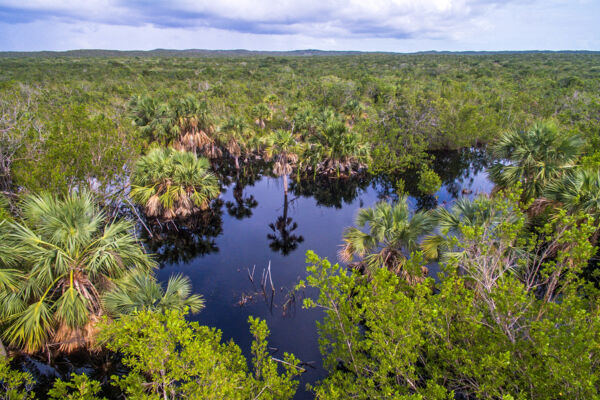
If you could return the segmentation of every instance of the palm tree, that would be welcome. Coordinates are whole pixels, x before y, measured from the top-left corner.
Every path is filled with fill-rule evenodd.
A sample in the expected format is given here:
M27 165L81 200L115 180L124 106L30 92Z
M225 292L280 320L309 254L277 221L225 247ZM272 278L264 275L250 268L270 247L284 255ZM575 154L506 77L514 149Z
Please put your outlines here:
M348 118L348 125L353 126L358 119L364 117L364 108L359 101L355 99L350 99L344 106L344 111Z
M176 275L169 278L166 289L161 286L152 275L144 272L134 271L120 280L114 289L105 293L102 299L105 309L113 316L124 314L131 314L143 311L154 311L163 312L167 310L188 308L193 313L199 312L204 306L204 301L200 295L191 295L191 284L188 278L181 275Z
M571 172L548 184L545 191L545 197L550 200L557 202L572 212L582 211L597 218L600 217L600 171L582 168Z
M189 95L182 98L177 99L172 106L172 114L175 122L173 129L178 135L178 141L174 144L177 149L196 152L201 151L212 159L221 156L220 150L216 144L213 135L215 132L209 117L208 107L206 102L199 102L193 95Z
M294 232L298 227L297 223L293 221L291 217L288 216L289 203L287 193L284 198L283 214L276 219L275 223L270 223L269 226L273 233L268 234L267 237L270 241L269 247L274 251L281 251L282 255L287 255L298 247L298 245L304 241L304 236L295 234Z
M316 133L317 129L321 124L313 109L311 103L295 105L292 110L290 118L293 126L293 131L301 135L302 139L310 138Z
M322 157L320 164L320 168L323 172L328 173L335 171L339 178L341 170L349 173L354 169L358 169L365 165L369 152L367 147L361 142L356 134L349 132L346 126L340 121L335 120L329 123L318 138L318 142L314 145L317 147L316 153Z
M283 130L276 130L265 138L265 152L268 159L274 159L275 161L273 171L277 176L283 176L284 186L284 192L286 196L288 192L288 175L292 173L294 167L298 161L299 154L302 150L302 146L297 142L295 137L292 132Z
M241 117L232 116L223 127L222 130L225 134L226 148L232 157L234 157L236 170L239 170L239 158L242 154L242 150L245 146L247 129L249 128Z
M166 104L161 103L155 99L148 96L133 96L129 105L131 110L131 114L134 125L138 127L142 133L148 138L150 142L157 142L166 145L173 139L173 120L171 116L171 112Z
M93 337L95 323L103 313L101 294L114 286L114 282L133 270L148 272L157 264L144 252L133 233L133 224L125 221L109 221L104 213L97 209L91 196L86 193L70 195L60 199L49 194L27 196L22 206L22 217L20 222L9 222L3 233L2 248L11 254L9 258L2 258L2 268L19 268L14 283L4 280L4 288L0 294L0 320L5 329L1 336L11 345L20 348L27 352L36 352L51 345L56 345L62 350L69 351L90 343Z
M596 170L580 168L575 170L548 184L545 191L545 199L549 200L565 208L571 213L579 212L580 211L592 217L596 222L600 221L600 171ZM597 242L600 229L593 235L593 241Z
M453 243L452 239L461 235L461 230L465 227L480 227L486 224L491 225L495 225L501 222L502 212L494 207L491 198L485 195L480 195L474 200L464 197L456 200L449 209L440 206L431 213L432 218L439 228L439 234L427 236L422 242L421 246L426 257L430 259L440 259L442 255L446 257L457 257L461 255L451 251L453 247Z
M266 122L271 119L272 113L269 107L264 103L260 103L253 107L251 111L251 115L255 118L255 123L260 129L264 129L266 126Z
M432 231L434 227L434 222L428 213L424 212L411 213L406 196L402 196L394 205L384 202L377 203L374 208L360 209L355 221L356 227L348 227L344 233L344 243L339 253L340 259L345 262L350 262L356 257L360 260L355 266L367 271L380 267L384 267L401 275L409 282L416 282L422 279L422 275L426 273L426 269L420 271L409 271L405 269L407 258L405 253L410 253L419 249L418 241L420 237ZM360 229L366 229L366 233Z
M490 176L499 189L514 187L520 182L523 187L523 200L539 198L543 193L545 185L549 182L560 177L567 171L574 167L582 148L583 142L579 137L568 135L558 129L557 125L551 122L540 122L535 124L528 131L513 131L505 133L492 147L493 154L500 159L508 160L508 164L498 162L489 169Z
M209 161L204 158L197 158L194 153L177 151L171 148L155 148L137 161L131 179L131 191L130 195L134 201L145 207L147 215L170 220L177 216L186 217L193 213L207 208L211 200L217 197L220 192L218 180L209 170Z

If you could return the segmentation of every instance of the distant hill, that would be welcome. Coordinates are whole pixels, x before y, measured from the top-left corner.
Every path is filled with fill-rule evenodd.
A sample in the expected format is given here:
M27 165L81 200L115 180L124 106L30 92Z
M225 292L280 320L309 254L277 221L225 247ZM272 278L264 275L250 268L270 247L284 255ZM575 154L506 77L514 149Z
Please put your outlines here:
M0 52L0 57L94 57L238 57L261 56L286 57L341 56L369 54L437 54L478 55L511 54L541 53L564 54L576 53L581 54L600 54L600 51L583 51L575 50L553 51L538 50L526 51L466 51L462 52L440 51L426 51L411 53L381 52L343 51L330 51L311 49L288 51L256 51L240 49L232 50L217 50L195 49L178 50L168 49L158 49L146 51L138 50L123 51L115 50L89 49L80 49L82 50L56 51L16 52L12 51L6 52Z
M227 57L270 56L338 56L365 54L384 53L382 52L337 51L326 51L311 49L288 51L254 51L241 49L231 50L216 50L194 49L179 50L165 49L158 49L145 51L137 50L126 51L114 50L90 49L80 49L82 50L59 51L14 52L0 52L0 57L133 57L206 57Z

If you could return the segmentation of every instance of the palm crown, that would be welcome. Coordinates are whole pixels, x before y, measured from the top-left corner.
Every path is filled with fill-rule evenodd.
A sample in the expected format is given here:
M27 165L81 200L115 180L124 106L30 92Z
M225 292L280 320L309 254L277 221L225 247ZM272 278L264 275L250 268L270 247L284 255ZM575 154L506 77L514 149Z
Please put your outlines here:
M340 172L349 172L356 168L357 169L364 165L367 160L369 152L367 147L361 143L357 135L353 132L349 132L346 126L340 121L330 121L320 135L316 136L315 141L313 155L317 155L318 158L316 167L326 173L335 171L339 177Z
M145 206L147 215L171 219L177 216L185 217L197 211L207 208L210 201L219 195L220 191L218 180L209 170L209 162L204 158L199 158L191 152L183 152L168 148L157 148L150 151L148 155L141 157L137 162L131 177L132 185L131 196L133 200Z
M274 159L273 172L278 176L284 176L284 191L287 195L288 190L287 176L292 173L294 167L298 160L298 156L302 149L301 145L297 141L294 135L291 131L281 130L276 130L265 138L265 152L268 159Z
M169 278L166 289L161 286L152 275L144 272L134 271L120 280L115 288L104 295L102 300L105 308L111 315L130 314L143 311L151 311L164 312L171 309L182 310L187 307L193 313L200 311L204 306L204 302L201 296L191 294L191 284L188 278L181 275L176 275Z
M558 130L557 126L550 122L535 123L532 128L526 131L513 131L504 134L492 148L494 155L498 158L508 160L508 164L498 163L492 166L489 171L492 179L501 190L515 186L520 182L523 187L523 196L527 198L537 198L542 195L545 185L552 180L558 178L564 173L574 167L580 154L583 143L579 137L566 135Z
M2 230L2 247L10 250L10 256L2 257L1 269L4 273L3 290L0 296L0 317L5 327L3 336L10 344L31 352L39 351L47 343L59 344L62 350L70 350L86 344L91 337L95 320L103 313L101 305L101 296L104 291L114 286L113 282L133 270L148 271L156 265L144 252L133 234L133 226L126 221L109 222L103 212L97 210L90 195L85 193L59 199L48 194L27 197L23 204L21 222L9 222ZM6 275L13 278L7 280Z
M344 243L339 253L340 259L345 262L351 262L355 257L359 257L359 266L371 269L379 267L385 267L404 276L407 280L412 281L420 277L414 275L414 271L406 271L404 268L407 258L405 253L409 253L418 250L419 246L418 240L422 236L432 231L434 227L433 221L429 214L425 212L412 213L406 199L404 195L394 205L384 202L380 202L372 208L360 209L355 221L356 227L347 228L344 233ZM366 232L360 229L366 228Z

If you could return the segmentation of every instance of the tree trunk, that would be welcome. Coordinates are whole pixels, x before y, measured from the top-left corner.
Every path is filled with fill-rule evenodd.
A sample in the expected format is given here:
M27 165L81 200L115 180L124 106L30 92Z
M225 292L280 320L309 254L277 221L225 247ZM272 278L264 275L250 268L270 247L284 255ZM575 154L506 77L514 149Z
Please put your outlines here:
M6 349L3 344L1 340L0 341L0 357L5 358L6 358L8 354L7 353Z
M240 166L239 168L239 157L236 156L235 159L235 164L236 170L239 170Z
M287 174L285 174L283 175L284 189L284 193L287 198L288 190L288 178Z

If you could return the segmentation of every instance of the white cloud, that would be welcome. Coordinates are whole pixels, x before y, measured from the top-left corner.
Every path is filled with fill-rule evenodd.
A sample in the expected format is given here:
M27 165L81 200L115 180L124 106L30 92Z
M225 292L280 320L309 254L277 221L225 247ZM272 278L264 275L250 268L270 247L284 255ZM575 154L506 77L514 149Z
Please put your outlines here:
M585 0L280 0L184 0L162 1L132 0L63 0L59 1L37 0L0 0L0 50L64 49L85 47L126 49L179 48L240 48L281 50L310 47L314 48L407 51L436 49L449 50L564 48L600 48L600 34L598 26L591 16L600 14L600 2Z
M30 22L49 19L62 22L82 21L127 26L138 26L146 24L165 28L188 27L207 27L247 33L270 34L301 34L317 37L409 37L416 35L443 37L450 30L471 22L475 18L495 6L508 4L511 0L309 0L298 1L282 0L278 1L266 0L180 0L165 2L102 0L88 0L84 1L64 0L60 1L34 0L26 2L14 0L0 1L0 15L4 15L3 22Z

